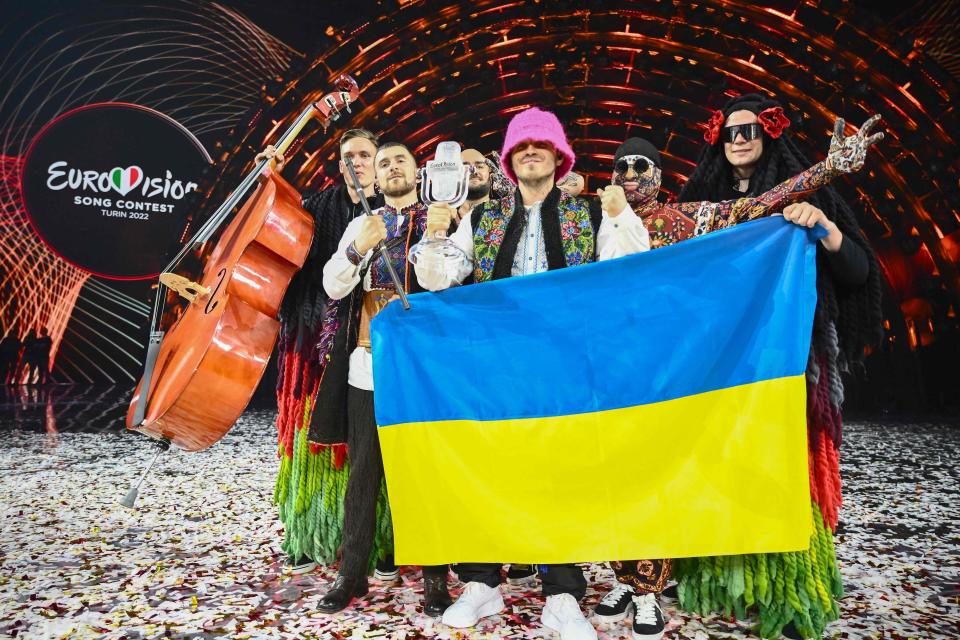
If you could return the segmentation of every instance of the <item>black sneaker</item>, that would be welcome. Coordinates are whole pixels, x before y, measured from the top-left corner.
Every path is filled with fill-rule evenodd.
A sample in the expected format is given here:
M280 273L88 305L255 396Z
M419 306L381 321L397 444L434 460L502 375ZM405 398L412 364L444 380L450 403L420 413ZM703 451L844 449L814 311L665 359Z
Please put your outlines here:
M424 613L428 616L436 618L441 617L446 610L452 603L452 599L449 594L447 586L447 576L440 577L424 577Z
M649 593L641 595L633 595L632 602L634 607L633 636L635 640L661 640L665 627L665 620L655 594Z
M514 586L532 586L536 580L536 571L533 565L525 564L511 564L507 574L507 583Z
M594 610L594 616L600 623L616 623L625 619L634 605L632 599L636 594L632 586L618 582L615 587L609 592L604 597Z
M287 562L284 568L285 572L292 575L299 575L311 572L318 567L317 563L307 556L304 555L297 558L288 557Z

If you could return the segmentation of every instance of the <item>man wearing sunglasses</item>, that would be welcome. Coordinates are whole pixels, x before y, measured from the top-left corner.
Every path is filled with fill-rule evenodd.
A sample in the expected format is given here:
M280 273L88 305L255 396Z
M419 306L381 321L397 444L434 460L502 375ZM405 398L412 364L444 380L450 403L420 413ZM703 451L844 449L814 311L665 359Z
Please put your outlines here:
M750 179L763 152L762 127L756 120L756 116L749 112L738 112L729 119L729 124L722 129L721 136L725 155L732 169L733 179L731 186L739 194L744 194L748 192L750 187Z
M600 623L618 623L633 613L632 627L635 638L660 638L665 628L665 620L657 598L670 578L670 559L616 561L610 562L619 583L604 597L594 610L594 616ZM657 231L652 214L660 212L662 205L657 202L661 177L661 154L649 141L636 137L628 139L618 147L614 155L612 185L621 189L628 204L644 222L652 238ZM603 199L611 187L597 190L599 198L591 202L594 209L602 205Z
M803 196L809 196L839 173L860 170L869 147L883 135L867 136L876 119L871 117L857 135L842 139L843 122L838 120L827 161L801 172L806 162L795 161L775 180L764 183L764 193L749 198L739 191L736 195L698 193L697 201L666 204L656 202L661 182L660 154L652 144L640 138L629 138L615 151L613 184L622 187L627 200L648 228L652 248L668 245L696 235L762 216L782 211L788 219L811 227L817 220L811 215L819 210L805 203L793 204ZM608 593L595 610L595 616L602 622L618 622L634 611L634 638L662 638L665 624L656 595L664 589L671 569L670 559L617 561L611 563L620 584ZM712 144L723 138L724 153L731 165L733 176L746 176L763 151L762 139L754 126L761 127L766 116L771 120L766 129L781 131L784 126L781 111L750 119L715 121L711 133ZM603 199L602 189L597 192Z
M688 214L675 211L658 201L662 175L660 153L653 144L643 138L633 137L624 141L615 151L613 164L612 185L621 189L627 202L636 215L642 219L650 235L651 249L677 242L694 234L694 218ZM601 188L597 190L598 199L591 204L595 209L601 205L608 189Z
M516 114L508 126L501 163L506 175L519 186L515 194L477 207L451 237L466 257L460 262L418 260L415 269L419 285L434 292L460 283L471 271L477 284L494 279L526 275L631 254L651 246L660 246L777 212L830 182L835 176L861 170L870 146L883 138L883 134L868 135L879 117L870 118L855 136L843 137L843 122L838 120L827 159L791 177L757 197L717 203L704 201L660 205L656 199L660 184L659 154L641 139L629 139L614 159L628 162L620 183L599 190L602 219L585 201L562 194L555 183L571 170L575 157L561 125L554 115L534 108ZM542 574L546 603L542 617L544 625L559 631L562 640L594 640L597 633L584 618L577 602L585 593L586 582L578 566L550 565ZM461 580L468 583L457 602L444 612L443 623L460 628L474 626L480 618L497 614L506 607L499 592L500 564L459 564ZM427 212L427 235L447 229L455 212L449 206L432 205ZM652 623L641 617L643 628L634 637L661 638L664 621L654 613ZM646 566L643 561L636 563L637 572L644 573Z
M837 601L842 592L832 532L837 526L839 494L813 490L821 486L840 487L839 451L842 417L843 384L839 372L857 370L855 363L864 357L865 348L876 343L881 336L882 272L869 243L860 231L857 216L838 191L829 186L808 197L809 201L781 209L786 219L809 227L820 222L829 232L817 252L817 300L808 378L811 382L808 416L812 533L809 549L800 552L756 554L724 558L720 565L712 558L678 560L675 567L681 595L693 588L719 594L709 605L711 612L741 611L758 616L763 637L776 637L781 631L786 638L820 637L827 623L837 618L840 611ZM715 112L706 125L705 142L698 163L680 194L680 200L729 199L756 195L775 186L810 162L790 134L791 123L781 103L756 93L736 96ZM745 567L783 567L792 559L804 560L788 584L770 598L757 598L750 588L737 592L718 586L731 584ZM822 597L789 601L787 594L814 585ZM705 613L700 604L689 603L681 596L680 606ZM754 582L754 591L761 589L762 581Z

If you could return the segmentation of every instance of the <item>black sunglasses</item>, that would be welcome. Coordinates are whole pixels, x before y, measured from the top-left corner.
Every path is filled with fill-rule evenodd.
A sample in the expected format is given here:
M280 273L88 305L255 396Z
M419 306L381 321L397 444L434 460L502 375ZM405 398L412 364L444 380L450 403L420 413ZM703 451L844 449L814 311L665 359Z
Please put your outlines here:
M731 143L735 141L736 137L740 134L747 142L761 137L762 133L762 126L758 123L752 123L750 124L744 124L727 126L723 128L722 133L723 142Z
M626 174L629 167L633 167L634 171L639 175L644 174L653 163L647 157L640 155L628 155L620 158L614 165L615 172L619 174Z

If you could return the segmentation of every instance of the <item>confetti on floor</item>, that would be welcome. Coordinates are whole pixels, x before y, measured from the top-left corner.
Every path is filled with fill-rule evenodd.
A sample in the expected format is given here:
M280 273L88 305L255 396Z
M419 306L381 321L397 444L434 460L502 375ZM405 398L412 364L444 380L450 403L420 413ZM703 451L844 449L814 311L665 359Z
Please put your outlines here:
M87 412L91 417L110 415L109 427L86 431L51 427L51 418L71 414L60 405L38 409L26 400L14 413L0 406L0 506L3 516L0 543L0 637L133 639L174 638L290 639L294 638L407 640L418 638L532 639L557 637L538 623L543 600L537 591L505 586L506 612L483 621L475 630L455 631L420 613L421 586L418 568L404 567L400 587L375 586L358 606L332 617L318 613L315 606L334 576L328 568L299 576L284 575L279 544L281 534L272 500L276 458L272 411L250 410L222 442L202 453L166 453L141 492L136 511L118 504L151 452L144 437L120 431L113 411ZM955 425L848 424L843 445L845 496L838 545L847 594L842 602L842 619L828 626L826 638L960 638L960 482L960 432ZM698 640L756 638L749 621L698 618L678 611L672 602L664 602L670 621L665 638ZM602 565L585 565L590 585L584 606L591 610L613 582L612 572ZM597 630L601 639L630 639L629 621ZM463 586L452 582L454 597Z

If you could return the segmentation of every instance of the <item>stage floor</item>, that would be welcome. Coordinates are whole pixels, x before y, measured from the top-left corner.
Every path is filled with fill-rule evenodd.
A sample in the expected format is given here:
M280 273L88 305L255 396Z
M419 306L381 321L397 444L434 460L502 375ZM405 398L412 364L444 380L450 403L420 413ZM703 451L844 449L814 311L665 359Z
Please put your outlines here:
M148 456L144 438L120 430L126 394L61 390L8 390L0 406L0 505L4 514L0 542L0 637L47 638L554 638L538 621L543 601L538 592L506 588L507 614L484 620L474 632L454 631L416 612L421 598L419 570L405 569L401 588L375 588L359 605L334 617L318 614L314 607L332 578L329 570L291 578L281 573L280 528L271 502L277 462L272 410L250 410L220 444L198 454L166 454L143 490L135 512L117 505ZM847 594L842 601L842 619L828 627L829 638L957 638L960 627L960 471L960 430L957 425L856 423L847 425L842 452L845 500L837 542ZM692 618L666 602L670 639L754 638L749 621ZM591 610L613 582L612 571L589 564L586 607ZM630 627L599 627L600 638L630 638ZM517 474L516 483L533 482L532 472Z

